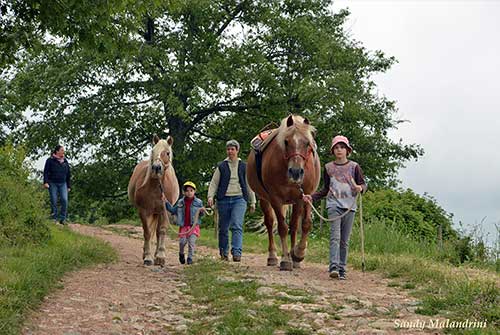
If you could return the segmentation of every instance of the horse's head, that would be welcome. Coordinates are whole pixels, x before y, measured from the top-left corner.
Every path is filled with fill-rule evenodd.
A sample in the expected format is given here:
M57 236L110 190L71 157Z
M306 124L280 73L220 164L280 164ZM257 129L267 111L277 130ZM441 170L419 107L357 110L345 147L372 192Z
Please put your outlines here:
M284 152L284 158L287 163L287 173L289 182L300 185L303 181L305 170L305 165L315 149L315 143L313 135L316 129L310 124L308 119L295 115L291 115L282 120L279 132L277 136L277 140Z
M157 178L162 177L166 170L170 165L173 158L172 147L173 139L170 135L166 140L161 139L156 135L154 135L153 140L154 147L153 147L150 159L151 176Z

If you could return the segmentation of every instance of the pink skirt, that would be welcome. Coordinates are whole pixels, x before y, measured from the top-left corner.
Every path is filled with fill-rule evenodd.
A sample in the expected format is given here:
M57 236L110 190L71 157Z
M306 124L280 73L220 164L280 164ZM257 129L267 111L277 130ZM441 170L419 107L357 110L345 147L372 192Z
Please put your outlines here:
M200 237L200 226L198 225L197 224L190 234L185 234L193 227L189 225L187 226L185 226L179 227L179 233L178 237L180 238L184 237L188 237L194 234L195 235L198 237Z

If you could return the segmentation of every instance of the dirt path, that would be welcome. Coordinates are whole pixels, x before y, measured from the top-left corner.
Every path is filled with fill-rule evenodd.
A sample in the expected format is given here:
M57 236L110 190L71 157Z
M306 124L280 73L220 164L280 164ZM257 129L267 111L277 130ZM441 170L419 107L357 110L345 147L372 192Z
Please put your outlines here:
M70 225L71 229L83 234L100 238L110 243L119 252L119 261L109 265L102 265L69 274L62 280L62 288L46 298L39 310L26 321L22 334L80 335L93 334L181 334L187 331L190 320L185 319L182 312L189 307L181 290L187 284L182 281L182 267L177 260L177 243L169 238L167 242L167 264L165 268L143 266L141 256L142 242L139 238L127 237L96 227L77 225ZM414 313L418 302L400 289L388 287L388 280L381 278L378 274L350 271L348 281L330 280L324 266L306 262L301 269L296 269L292 272L280 272L278 268L264 266L267 255L245 254L241 264L231 262L232 266L243 268L263 285L257 292L263 295L263 303L275 303L273 296L287 294L273 289L273 285L280 285L305 291L314 298L314 303L293 302L280 305L280 309L295 311L298 316L290 324L318 334L408 334L437 333L432 329L419 330L415 328L394 329L395 320L407 322L428 319ZM198 246L197 255L217 257L217 250ZM119 226L133 236L140 237L141 227ZM331 314L317 311L331 311L333 305L336 310L336 317L332 318ZM289 297L292 302L294 297Z

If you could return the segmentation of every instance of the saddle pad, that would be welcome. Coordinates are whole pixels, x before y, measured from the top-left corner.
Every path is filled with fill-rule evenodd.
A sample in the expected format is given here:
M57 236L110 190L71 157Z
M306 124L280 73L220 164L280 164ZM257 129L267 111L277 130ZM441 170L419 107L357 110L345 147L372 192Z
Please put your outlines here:
M251 147L258 152L263 152L269 143L271 142L278 132L277 129L270 129L261 132L251 140Z

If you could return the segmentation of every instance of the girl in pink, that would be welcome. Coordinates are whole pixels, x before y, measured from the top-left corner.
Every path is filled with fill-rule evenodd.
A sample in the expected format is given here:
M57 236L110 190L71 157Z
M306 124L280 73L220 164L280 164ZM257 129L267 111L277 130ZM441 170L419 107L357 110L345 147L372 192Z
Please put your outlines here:
M346 267L348 251L348 244L356 210L356 202L357 194L366 191L367 187L361 168L358 163L347 159L352 150L347 137L338 135L333 138L330 150L335 157L334 161L330 162L325 165L323 177L324 185L321 190L311 195L304 195L303 200L309 202L318 200L326 196L328 200L326 204L329 219L332 219L330 231L330 248L329 271L331 278L338 278L342 280L346 280Z
M188 243L188 250L187 263L188 265L192 264L196 245L196 241L200 234L201 217L205 212L202 200L195 196L196 186L193 182L188 181L183 184L183 197L179 199L173 207L163 196L167 210L172 214L177 216L177 224L179 227L179 260L181 264L185 264L186 260L184 252L185 246ZM198 222L194 222L197 210L199 211Z

